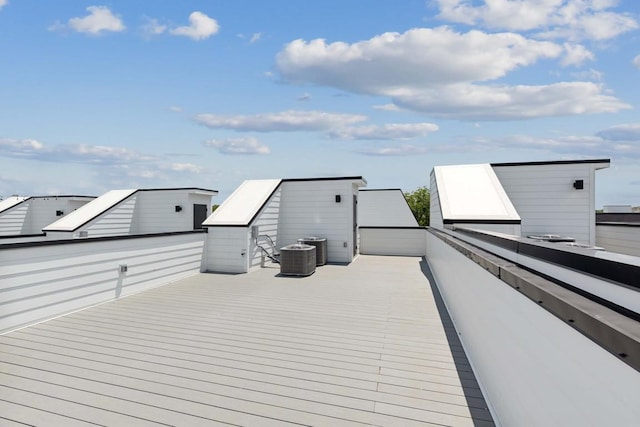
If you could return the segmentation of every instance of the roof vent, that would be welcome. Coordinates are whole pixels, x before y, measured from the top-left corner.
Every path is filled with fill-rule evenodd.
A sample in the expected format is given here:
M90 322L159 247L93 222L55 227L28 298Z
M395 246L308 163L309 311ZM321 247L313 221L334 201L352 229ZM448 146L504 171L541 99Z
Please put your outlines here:
M283 275L306 276L313 274L316 268L316 247L314 246L302 244L293 244L280 248L280 273Z

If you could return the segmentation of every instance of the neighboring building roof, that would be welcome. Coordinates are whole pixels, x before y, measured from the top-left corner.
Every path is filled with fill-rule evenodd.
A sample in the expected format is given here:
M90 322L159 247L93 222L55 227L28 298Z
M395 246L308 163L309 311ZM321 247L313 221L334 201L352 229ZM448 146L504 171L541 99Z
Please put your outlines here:
M279 186L282 180L278 179L267 179L265 180L247 180L242 183L203 223L203 226L247 226Z
M95 199L51 224L43 228L43 231L66 231L70 232L74 231L94 218L100 215L130 196L138 190L135 189L127 189L123 190L112 190Z
M490 164L475 164L471 165L437 166L433 169L435 175L439 200L444 222L451 221L511 222L520 223L520 217L492 168Z
M0 213L1 213L23 202L28 199L28 197L24 197L12 196L0 201Z

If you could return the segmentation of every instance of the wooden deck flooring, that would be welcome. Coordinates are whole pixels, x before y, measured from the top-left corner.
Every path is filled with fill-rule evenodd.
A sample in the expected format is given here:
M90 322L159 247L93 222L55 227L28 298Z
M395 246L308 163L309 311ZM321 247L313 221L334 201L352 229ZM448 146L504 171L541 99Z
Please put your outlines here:
M448 317L440 312L420 258L361 256L349 266L327 265L308 278L279 277L276 268L267 268L244 275L204 274L0 336L0 425L106 425L113 426L168 425L190 426L227 424L261 426L294 424L328 426L351 425L399 426L428 425L485 426L494 425L473 374Z

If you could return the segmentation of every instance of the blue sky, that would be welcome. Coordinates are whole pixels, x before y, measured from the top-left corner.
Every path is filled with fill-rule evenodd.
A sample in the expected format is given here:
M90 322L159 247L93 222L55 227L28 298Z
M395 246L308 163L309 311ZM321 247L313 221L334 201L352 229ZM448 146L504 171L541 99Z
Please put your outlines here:
M433 165L601 158L611 158L611 168L597 172L596 204L640 204L640 7L638 0L480 0L384 1L377 0L269 1L88 1L0 0L0 196L63 194L97 195L116 188L201 187L219 190L218 204L245 179L363 175L371 188L401 188L407 192L428 183Z

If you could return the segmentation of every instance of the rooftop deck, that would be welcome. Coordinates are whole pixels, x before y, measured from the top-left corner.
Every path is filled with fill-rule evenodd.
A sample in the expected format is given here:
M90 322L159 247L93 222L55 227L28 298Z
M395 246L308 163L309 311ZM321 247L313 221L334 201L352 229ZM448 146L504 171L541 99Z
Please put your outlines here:
M420 258L360 256L350 266L326 265L308 278L279 277L277 268L267 268L244 275L201 274L148 291L0 336L0 424L5 425L163 425L354 425L492 425L491 416L449 318L428 279L426 263Z

